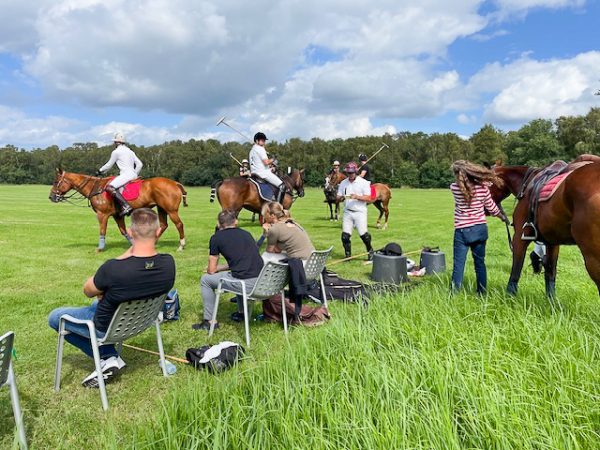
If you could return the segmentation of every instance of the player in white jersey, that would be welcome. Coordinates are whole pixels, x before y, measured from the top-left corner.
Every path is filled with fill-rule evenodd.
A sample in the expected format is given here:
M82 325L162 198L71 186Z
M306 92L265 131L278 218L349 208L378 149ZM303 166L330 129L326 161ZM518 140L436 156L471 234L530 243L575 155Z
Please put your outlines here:
M344 170L347 176L339 185L337 194L340 200L345 199L345 204L343 218L343 228L341 238L344 248L346 257L351 257L351 237L353 228L356 228L369 254L368 261L372 260L374 252L371 243L371 236L368 232L367 219L367 205L371 200L371 188L370 183L357 175L358 167L355 162L350 162L346 165Z
M259 132L254 135L254 144L250 152L249 156L251 173L256 175L277 188L277 202L282 203L285 196L286 186L280 178L272 172L270 166L273 162L273 160L268 158L266 150L264 146L267 139L265 133Z
M119 189L129 182L139 177L139 174L143 166L142 162L130 148L125 145L125 136L121 133L116 133L113 140L115 147L111 154L109 161L98 170L98 176L111 169L116 163L120 173L104 188L109 192L120 209L119 216L129 215L133 209L123 197Z

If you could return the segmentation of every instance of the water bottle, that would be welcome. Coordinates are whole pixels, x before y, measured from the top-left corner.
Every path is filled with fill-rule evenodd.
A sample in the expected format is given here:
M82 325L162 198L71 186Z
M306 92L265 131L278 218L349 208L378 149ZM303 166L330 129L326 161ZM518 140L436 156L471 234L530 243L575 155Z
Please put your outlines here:
M166 371L168 375L171 375L177 372L177 367L172 363L169 360L165 359L165 361ZM159 365L161 368L162 370L162 363L160 359L159 361Z

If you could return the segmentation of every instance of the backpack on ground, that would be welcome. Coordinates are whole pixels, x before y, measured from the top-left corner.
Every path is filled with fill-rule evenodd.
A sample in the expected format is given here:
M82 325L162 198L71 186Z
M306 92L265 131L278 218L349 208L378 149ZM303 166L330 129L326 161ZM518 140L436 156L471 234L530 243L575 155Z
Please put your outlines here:
M167 295L167 297L163 306L163 319L167 321L179 320L180 316L180 302L178 293L177 289L172 289Z
M186 352L186 358L189 363L197 369L201 370L205 369L212 373L219 373L228 369L237 364L241 359L245 351L243 347L233 342L225 341L211 346L209 345L198 348L189 348Z
M294 325L300 324L311 327L321 325L327 322L331 317L327 308L323 306L314 307L304 304L302 306L300 314L296 317L295 312L295 306L286 297L285 301L286 313L288 322ZM263 301L263 313L265 322L278 323L283 323L282 307L281 302L281 294L276 295Z
M330 271L325 268L323 271L323 278L327 300L339 300L351 302L360 302L367 303L369 299L367 291L362 283L358 281L340 278L335 272ZM317 281L309 289L307 295L313 300L319 302L323 302L320 283Z

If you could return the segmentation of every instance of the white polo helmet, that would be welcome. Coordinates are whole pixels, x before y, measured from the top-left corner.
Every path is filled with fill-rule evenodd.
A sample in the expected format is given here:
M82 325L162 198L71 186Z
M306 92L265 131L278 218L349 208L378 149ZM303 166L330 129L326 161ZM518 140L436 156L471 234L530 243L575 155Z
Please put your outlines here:
M126 142L124 134L120 132L116 132L113 139L113 142L124 143Z
M243 159L242 162L243 163L247 163L250 162L246 159Z
M334 167L335 166L339 166L340 164L340 162L336 160L333 162Z

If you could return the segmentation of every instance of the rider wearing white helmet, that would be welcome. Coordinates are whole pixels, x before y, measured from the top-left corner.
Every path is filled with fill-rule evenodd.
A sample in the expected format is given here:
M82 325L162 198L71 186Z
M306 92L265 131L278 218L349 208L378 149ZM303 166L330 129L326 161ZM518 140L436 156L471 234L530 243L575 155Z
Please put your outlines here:
M270 166L274 161L273 159L269 159L266 150L264 146L267 139L266 134L259 132L254 135L254 144L249 155L250 165L252 173L256 175L277 188L277 202L282 203L285 196L286 186L284 182L276 175L271 171Z
M239 176L244 177L249 177L251 173L250 171L250 167L249 162L247 159L243 159L239 168Z
M119 215L122 216L130 214L133 209L123 197L119 189L129 182L137 178L143 166L142 162L130 148L125 145L125 138L122 133L118 132L113 137L114 149L108 162L99 169L97 173L99 175L109 170L116 164L120 172L105 188L107 192L112 195L120 210Z
M330 175L335 174L339 174L340 172L340 162L337 160L336 159L333 163L331 168L328 174Z

